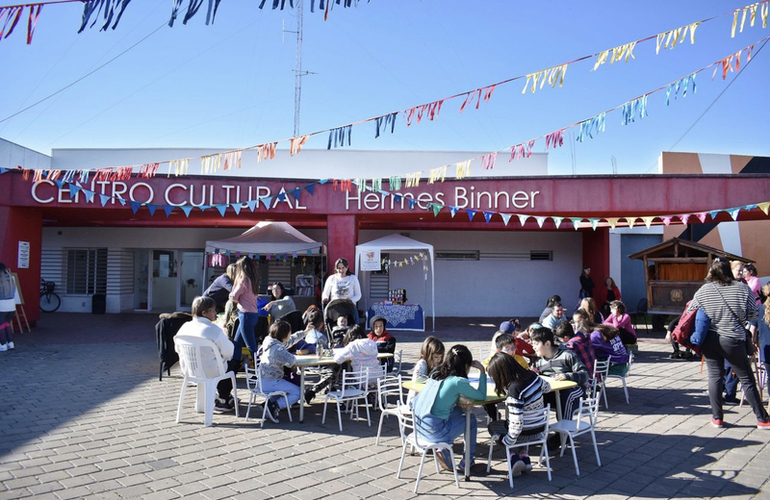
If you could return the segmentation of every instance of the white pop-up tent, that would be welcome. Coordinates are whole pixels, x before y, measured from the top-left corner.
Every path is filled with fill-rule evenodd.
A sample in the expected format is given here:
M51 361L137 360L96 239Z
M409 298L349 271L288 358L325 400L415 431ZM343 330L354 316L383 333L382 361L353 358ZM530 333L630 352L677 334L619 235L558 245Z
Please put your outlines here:
M392 255L396 254L409 255L415 252L427 252L429 256L431 279L431 313L433 324L433 331L435 331L435 319L436 315L435 306L435 279L434 250L432 245L425 243L397 234L392 234L356 246L356 255L355 259L357 272L363 289L367 288L368 277L369 273L365 271L361 272L361 266L364 255L368 252L375 250L379 252L386 252ZM391 260L399 260L396 258L391 258ZM368 307L367 303L364 307Z
M322 253L323 244L306 236L286 222L262 221L240 235L227 239L206 241L206 252L210 253L227 251L245 254L258 254L262 255L281 254L318 255Z

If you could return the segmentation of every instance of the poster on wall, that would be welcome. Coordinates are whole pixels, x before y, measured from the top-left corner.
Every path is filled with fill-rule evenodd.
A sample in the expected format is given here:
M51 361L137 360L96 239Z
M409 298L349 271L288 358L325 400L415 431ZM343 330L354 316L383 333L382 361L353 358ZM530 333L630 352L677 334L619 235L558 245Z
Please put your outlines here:
M17 268L22 269L29 269L30 253L30 243L25 241L19 241L18 246L18 262Z
M381 271L382 267L381 258L381 254L379 249L375 249L364 252L362 256L361 267L361 271Z

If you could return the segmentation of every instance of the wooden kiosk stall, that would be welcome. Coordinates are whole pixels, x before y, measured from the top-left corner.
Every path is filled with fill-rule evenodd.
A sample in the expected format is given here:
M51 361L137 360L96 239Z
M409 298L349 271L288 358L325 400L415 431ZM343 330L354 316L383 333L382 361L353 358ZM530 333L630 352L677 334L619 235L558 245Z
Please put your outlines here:
M646 271L645 276L647 307L647 314L654 315L678 315L682 313L687 302L692 299L696 291L703 285L706 274L714 258L719 257L749 263L754 261L699 243L674 238L628 256L632 259L642 260ZM657 323L653 315L653 326Z

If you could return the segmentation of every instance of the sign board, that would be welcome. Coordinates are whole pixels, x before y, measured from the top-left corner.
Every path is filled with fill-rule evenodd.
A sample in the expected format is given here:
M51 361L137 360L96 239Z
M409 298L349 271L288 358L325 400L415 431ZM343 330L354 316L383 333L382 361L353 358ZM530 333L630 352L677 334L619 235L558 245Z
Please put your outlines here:
M361 261L361 271L381 271L382 266L380 249L373 249L363 253Z
M26 241L19 241L18 246L18 257L17 268L22 269L28 269L30 261L30 243Z

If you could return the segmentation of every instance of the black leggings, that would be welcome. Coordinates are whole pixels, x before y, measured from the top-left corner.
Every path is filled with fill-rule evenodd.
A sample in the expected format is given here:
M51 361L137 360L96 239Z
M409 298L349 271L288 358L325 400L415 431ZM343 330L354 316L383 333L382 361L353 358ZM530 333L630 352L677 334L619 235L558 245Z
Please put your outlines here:
M745 340L718 335L710 331L705 340L702 351L705 358L709 376L708 389L713 418L723 420L723 399L725 366L724 365L725 359L729 362L740 381L746 397L758 420L763 422L768 420L768 414L761 403L755 380L746 351Z

